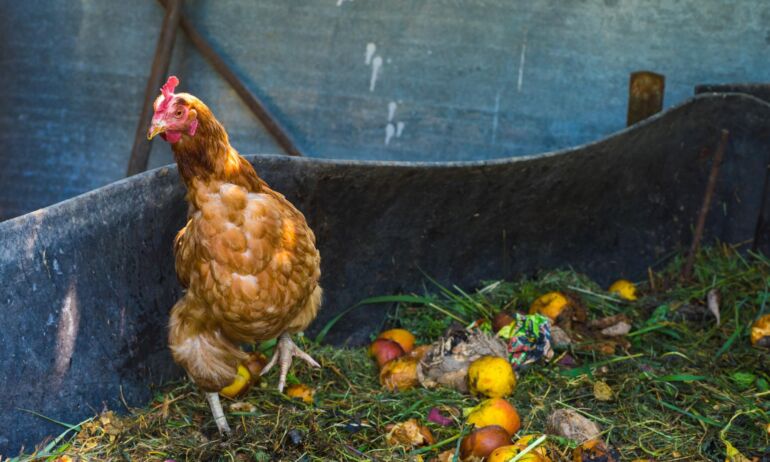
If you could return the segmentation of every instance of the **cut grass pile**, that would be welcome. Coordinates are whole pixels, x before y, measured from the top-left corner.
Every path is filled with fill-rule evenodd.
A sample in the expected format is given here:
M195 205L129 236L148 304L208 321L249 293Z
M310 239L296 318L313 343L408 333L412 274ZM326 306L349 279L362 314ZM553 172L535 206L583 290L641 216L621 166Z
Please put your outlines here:
M547 364L539 363L521 373L515 393L508 399L518 408L523 424L519 435L545 432L545 420L554 409L574 409L602 426L604 440L619 450L623 459L688 460L725 460L726 441L748 456L770 461L770 352L751 347L747 332L757 316L769 312L770 260L760 255L739 253L729 246L718 246L699 252L692 281L679 280L680 258L638 285L643 297L634 302L621 301L585 277L570 271L549 272L512 282L484 283L479 290L469 293L428 282L426 294L378 298L396 306L384 327L401 326L415 333L422 344L435 340L453 322L466 322L504 310L525 310L537 296L556 289L580 300L592 318L624 313L633 321L629 347L606 355L586 344L574 344ZM219 438L203 395L188 381L169 384L158 390L148 407L133 409L123 418L109 412L77 425L60 440L18 460L55 460L64 454L75 460L228 460L235 461L304 460L385 461L426 460L456 446L464 429L462 416L454 417L455 424L444 428L428 422L437 442L432 446L415 450L387 447L385 425L413 418L424 420L434 406L445 411L475 406L477 399L446 389L415 389L400 393L385 392L378 383L376 366L363 349L336 348L306 341L304 348L324 366L314 371L296 361L291 379L316 388L315 403L307 405L276 392L274 373L240 400L224 402L234 434L227 442ZM571 442L549 436L548 444L553 460L571 460ZM721 325L705 308L706 294L715 288L721 296ZM600 381L610 386L614 398L608 402L595 399L594 384ZM566 353L576 360L573 368L556 364Z

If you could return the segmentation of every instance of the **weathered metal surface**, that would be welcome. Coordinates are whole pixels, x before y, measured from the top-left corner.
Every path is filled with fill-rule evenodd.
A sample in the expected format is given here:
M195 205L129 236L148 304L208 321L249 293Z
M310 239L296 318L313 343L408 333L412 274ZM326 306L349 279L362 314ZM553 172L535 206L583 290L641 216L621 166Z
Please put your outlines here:
M627 119L627 125L630 126L655 114L662 110L665 90L665 76L649 71L639 71L631 73L629 80L629 93Z
M770 84L764 83L729 83L727 84L700 84L695 86L694 93L697 95L707 93L742 93L750 95L770 103Z
M308 217L321 249L325 302L311 335L331 317L365 297L421 290L424 279L418 267L439 280L470 288L481 280L528 274L538 269L571 266L603 282L619 277L638 278L675 250L688 247L710 168L710 156L703 154L717 144L722 128L731 133L704 233L705 238L739 243L753 237L761 197L770 144L767 133L770 105L747 95L703 95L678 108L660 114L596 144L541 156L485 162L428 164L333 161L282 156L252 157L258 170L270 184L287 195ZM66 202L0 224L0 316L4 321L0 345L0 453L8 454L62 429L18 409L29 409L57 419L73 422L107 405L119 411L121 390L130 406L143 404L150 396L149 386L179 374L166 351L166 314L180 292L173 270L171 242L184 217L183 191L174 168L164 168L129 178ZM373 306L353 310L330 332L329 341L361 345L381 323L386 307Z
M691 95L694 84L706 82L766 81L770 71L768 27L770 2L706 0L652 0L641 2L622 0L390 0L386 1L338 0L187 0L184 13L249 88L261 98L309 157L419 161L457 161L527 155L573 146L601 138L625 126L629 71L646 67L667 74L666 106L679 104ZM158 2L90 1L37 0L33 2L0 0L0 219L18 215L120 179L124 175L163 12ZM240 152L279 152L269 134L203 56L180 33L170 71L182 78L181 88L202 97L224 123ZM150 161L151 168L170 162L170 153L164 143L154 143ZM373 60L382 58L372 90ZM368 65L365 58L370 43L374 52ZM389 123L394 134L385 144ZM391 102L397 105L389 121Z

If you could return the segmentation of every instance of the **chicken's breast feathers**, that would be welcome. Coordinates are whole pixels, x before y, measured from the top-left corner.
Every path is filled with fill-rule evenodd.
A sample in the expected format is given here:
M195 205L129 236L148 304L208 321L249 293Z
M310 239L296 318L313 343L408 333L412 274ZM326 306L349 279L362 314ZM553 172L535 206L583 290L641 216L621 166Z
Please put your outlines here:
M315 245L315 236L308 226L303 215L281 195L265 187L259 192L249 192L246 188L225 182L211 181L206 183L200 182L191 190L197 209L184 229L178 234L176 247L177 272L182 280L188 279L190 290L210 307L211 315L218 320L223 331L236 341L251 342L274 338L293 325L316 291L320 274L320 257ZM313 318L317 307L313 306Z

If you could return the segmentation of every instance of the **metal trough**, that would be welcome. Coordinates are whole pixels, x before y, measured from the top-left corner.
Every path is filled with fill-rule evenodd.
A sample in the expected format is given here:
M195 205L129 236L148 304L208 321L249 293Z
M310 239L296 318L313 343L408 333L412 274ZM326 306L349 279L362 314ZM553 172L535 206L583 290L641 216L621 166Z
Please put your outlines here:
M470 287L484 279L509 277L543 268L571 266L602 281L621 276L640 279L648 266L690 243L692 226L700 206L712 155L722 128L730 130L730 138L705 236L731 242L746 241L754 236L768 161L770 105L751 96L705 94L599 142L556 153L486 162L430 164L357 162L267 156L251 157L261 175L298 205L316 231L323 259L323 282L327 294L315 331L334 315L367 296L420 290L423 278L418 268L443 281ZM107 406L140 405L150 399L150 386L180 375L166 349L166 314L180 292L173 271L171 241L185 214L182 189L173 166L148 172L0 224L0 317L3 329L0 348L0 453L10 455L64 429L24 410L72 423ZM370 306L351 311L326 338L337 344L361 344L384 317L383 307Z

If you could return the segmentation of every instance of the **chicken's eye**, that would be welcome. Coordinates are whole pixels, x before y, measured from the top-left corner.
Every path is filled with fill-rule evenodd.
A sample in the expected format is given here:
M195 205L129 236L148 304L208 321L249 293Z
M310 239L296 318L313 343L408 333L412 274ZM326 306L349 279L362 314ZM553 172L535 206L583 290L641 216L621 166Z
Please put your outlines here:
M183 110L180 109L176 111L175 116L177 118L181 118L183 114Z

